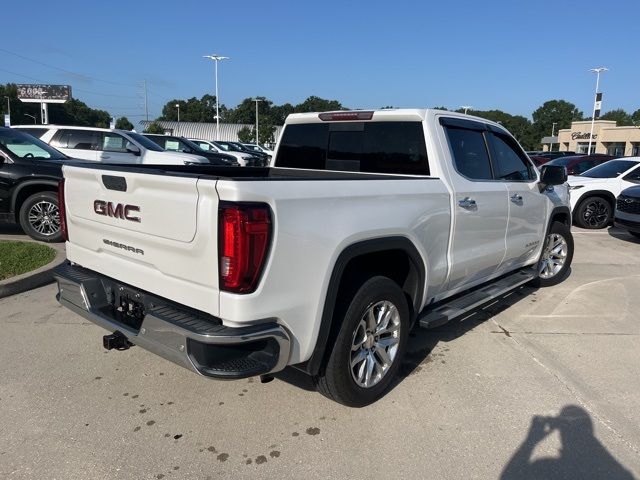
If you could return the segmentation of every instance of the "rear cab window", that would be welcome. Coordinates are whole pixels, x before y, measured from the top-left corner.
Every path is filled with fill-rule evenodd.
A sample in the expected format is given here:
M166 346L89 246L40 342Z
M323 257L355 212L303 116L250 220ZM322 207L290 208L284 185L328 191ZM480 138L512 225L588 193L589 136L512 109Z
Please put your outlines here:
M283 133L276 160L276 167L297 168L320 170L330 170L397 174L430 175L422 122L416 121L375 121L373 122L351 122L288 124Z

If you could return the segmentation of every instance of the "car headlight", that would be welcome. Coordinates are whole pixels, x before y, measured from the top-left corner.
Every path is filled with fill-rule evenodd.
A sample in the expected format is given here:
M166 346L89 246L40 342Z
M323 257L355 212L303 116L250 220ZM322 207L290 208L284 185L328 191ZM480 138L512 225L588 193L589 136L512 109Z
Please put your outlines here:
M575 185L573 186L569 186L569 190L574 190L579 189L584 187L584 185Z

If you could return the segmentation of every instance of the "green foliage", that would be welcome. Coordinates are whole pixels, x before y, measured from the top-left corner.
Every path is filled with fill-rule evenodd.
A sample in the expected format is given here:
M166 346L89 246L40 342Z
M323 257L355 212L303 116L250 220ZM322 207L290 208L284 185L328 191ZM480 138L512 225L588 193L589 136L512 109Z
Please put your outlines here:
M315 96L309 96L306 100L299 104L294 107L294 113L318 112L329 111L345 110L345 108L339 101L335 100L328 100Z
M245 143L250 143L252 142L254 138L254 133L252 128L245 126L238 131L238 138L240 142Z
M195 97L184 100L173 99L166 103L158 120L174 121L178 121L178 109L176 105L180 105L180 121L189 122L212 123L216 121L216 97L205 93L199 100ZM220 104L220 122L226 121L227 108Z
M640 109L638 109L632 113L631 118L634 125L640 125Z
M34 270L47 264L55 258L55 250L47 246L32 242L28 242L6 241L8 242L0 242L0 280L25 273Z
M144 133L155 134L164 134L165 132L164 128L156 122L152 122L152 123L148 125L144 132Z
M617 126L625 126L634 125L632 115L628 114L624 109L615 109L609 111L603 115L600 116L600 119L605 120L612 120L616 121Z
M126 130L130 130L129 131L134 129L134 125L126 118L128 117L121 117L117 119L115 126L116 129Z
M576 121L583 120L583 112L577 109L574 104L563 100L549 100L532 113L533 122L532 133L536 143L536 149L540 144L540 140L545 136L550 136L552 132L553 123L556 123L555 128L556 134L559 129L563 129L570 128L572 121Z
M435 106L437 107L432 107L433 109L438 110L448 111L448 108L443 106Z

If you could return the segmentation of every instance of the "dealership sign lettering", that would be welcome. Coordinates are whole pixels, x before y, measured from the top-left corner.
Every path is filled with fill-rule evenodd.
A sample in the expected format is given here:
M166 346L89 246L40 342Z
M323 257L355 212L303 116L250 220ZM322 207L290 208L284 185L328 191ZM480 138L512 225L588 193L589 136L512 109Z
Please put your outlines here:
M587 139L587 141L590 137L590 133L584 132L586 133L580 132L573 132L571 135L572 140L582 140ZM597 134L593 134L591 138L594 140L597 139Z

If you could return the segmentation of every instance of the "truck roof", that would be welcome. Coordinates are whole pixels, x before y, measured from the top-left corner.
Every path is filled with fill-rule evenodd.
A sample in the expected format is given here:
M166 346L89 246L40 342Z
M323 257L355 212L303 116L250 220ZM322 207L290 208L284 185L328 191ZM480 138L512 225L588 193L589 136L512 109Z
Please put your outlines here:
M423 109L413 108L399 109L357 110L349 110L325 112L293 113L289 115L284 124L317 123L321 123L329 119L322 120L319 115L328 116L333 115L344 116L353 115L354 119L344 118L340 118L341 121L359 121L363 120L380 121L425 121L429 116L443 115L471 120L475 120L485 123L491 124L499 128L505 129L502 125L484 118L474 116L456 112L437 109ZM362 115L362 118L356 118L358 114Z

